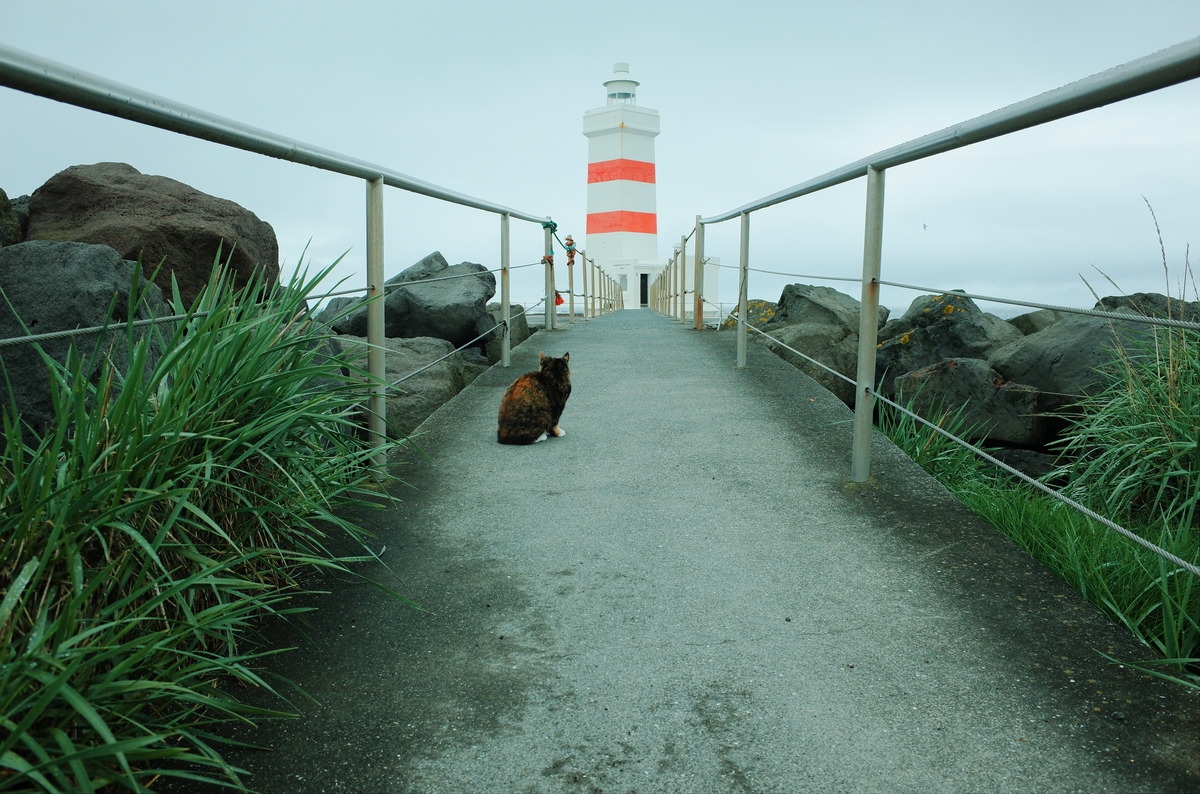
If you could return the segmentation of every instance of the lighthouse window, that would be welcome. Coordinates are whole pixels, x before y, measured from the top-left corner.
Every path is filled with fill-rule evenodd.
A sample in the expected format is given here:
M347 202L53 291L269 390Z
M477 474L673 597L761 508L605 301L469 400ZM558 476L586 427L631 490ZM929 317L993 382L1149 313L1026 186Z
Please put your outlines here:
M610 100L615 103L624 104L633 104L635 94L631 92L614 92L609 95Z

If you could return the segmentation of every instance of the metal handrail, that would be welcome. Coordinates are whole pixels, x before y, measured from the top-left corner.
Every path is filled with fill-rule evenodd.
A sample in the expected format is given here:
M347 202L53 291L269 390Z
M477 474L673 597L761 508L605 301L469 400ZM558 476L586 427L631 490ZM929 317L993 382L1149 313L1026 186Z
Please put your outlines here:
M891 148L886 149L817 177L722 213L700 219L700 223L713 224L866 176L868 168L883 170L1070 116L1200 77L1200 36L1152 54L972 119L945 128Z
M385 185L461 205L537 223L546 221L547 217L521 211L445 188L367 161L351 157L236 121L26 52L0 44L0 84L22 91L192 137L369 181L382 178Z

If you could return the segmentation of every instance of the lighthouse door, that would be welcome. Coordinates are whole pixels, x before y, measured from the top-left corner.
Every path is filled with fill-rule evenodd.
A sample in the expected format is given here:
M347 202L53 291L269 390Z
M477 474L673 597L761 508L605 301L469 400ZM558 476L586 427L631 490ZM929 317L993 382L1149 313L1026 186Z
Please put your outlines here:
M640 275L640 305L644 307L648 306L649 286L649 282L648 280L649 274L644 273Z

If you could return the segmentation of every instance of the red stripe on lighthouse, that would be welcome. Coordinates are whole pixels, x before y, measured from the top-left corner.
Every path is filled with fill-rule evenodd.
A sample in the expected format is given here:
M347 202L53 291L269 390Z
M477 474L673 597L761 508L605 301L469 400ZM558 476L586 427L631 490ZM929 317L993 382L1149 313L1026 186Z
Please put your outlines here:
M620 180L655 183L655 164L651 162L638 161L625 159L612 160L590 163L588 167L588 180L589 184L593 183Z
M625 211L612 211L608 212L592 213L587 216L587 234L600 234L616 232L628 232L652 234L657 234L656 213Z

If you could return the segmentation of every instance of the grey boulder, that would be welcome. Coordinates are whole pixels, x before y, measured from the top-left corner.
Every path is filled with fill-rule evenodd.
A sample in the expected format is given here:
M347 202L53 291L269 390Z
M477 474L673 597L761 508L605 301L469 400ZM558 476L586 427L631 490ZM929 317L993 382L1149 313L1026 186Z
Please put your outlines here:
M104 325L110 318L119 322L128 319L132 285L138 284L146 293L133 314L135 320L170 314L158 287L139 277L136 263L124 260L109 246L67 242L31 241L0 248L0 287L6 300L0 303L0 339ZM39 341L36 346L25 342L0 348L0 389L6 409L11 395L21 418L38 433L50 426L54 418L49 369L37 349L63 364L73 343L83 362L83 377L95 384L106 356L123 375L130 375L126 332L123 325L111 332ZM152 340L148 366L154 365L161 348ZM136 339L153 332L144 328L135 332Z
M396 384L388 389L386 403L388 435L398 439L407 436L440 406L452 398L484 370L486 365L470 361L460 353L455 353L451 343L443 339L413 337L385 339L385 378L389 384ZM367 339L343 335L336 337L342 355L353 371L366 369Z
M784 287L778 302L778 309L770 324L790 324L807 323L830 324L840 327L847 333L858 333L861 309L860 301L829 287L800 284L791 284ZM887 307L879 306L879 324L883 324L890 314Z
M922 369L910 372L896 379L896 388L900 401L916 413L932 421L947 410L960 410L961 429L968 440L1024 446L1036 446L1047 440L1045 423L1037 410L1037 393L1031 387L1007 381L982 360L969 358L952 358Z
M1164 333L1147 323L1064 313L1060 320L1033 333L999 347L988 356L988 364L1006 379L1027 384L1039 391L1039 411L1050 413L1061 411L1084 396L1096 394L1113 380L1118 353L1136 358L1146 356L1155 333ZM1096 304L1094 309L1133 315L1168 317L1196 322L1200 315L1200 302L1169 301L1164 295L1138 293L1133 295L1104 297Z
M986 359L993 350L1021 337L1021 332L1000 318L982 312L971 299L953 293L919 296L900 318L891 320L880 330L876 361L876 380L884 394L890 396L895 393L894 382L897 377L954 358L973 358Z
M185 305L189 307L208 282L219 252L222 263L227 261L237 283L244 283L253 271L260 270L267 285L276 283L279 277L278 244L272 227L250 211L229 200L213 197L178 181L161 176L145 175L124 162L72 166L54 176L32 194L29 203L30 218L26 239L81 242L109 245L125 260L141 261L147 277L165 260L154 281L169 297L173 272Z
M803 372L848 405L854 405L858 333L848 333L840 322L802 322L796 324L769 326L765 329L773 338L760 337L759 341L767 345L770 350Z
M487 308L488 300L495 295L496 283L494 275L481 265L468 262L450 266L440 252L434 252L385 283L385 337L392 338L433 337L447 340L456 348L466 345L482 335L475 343L481 348L497 331L487 332L495 325ZM366 337L367 305L363 306L338 319L330 321L338 333Z
M4 191L0 188L0 247L17 244L23 240L24 234L23 225L18 211L10 201Z

